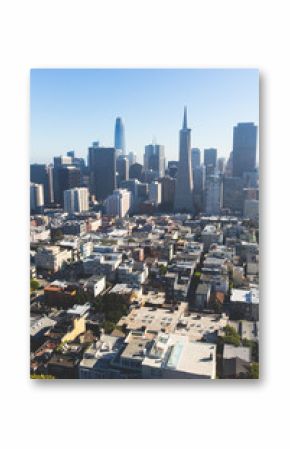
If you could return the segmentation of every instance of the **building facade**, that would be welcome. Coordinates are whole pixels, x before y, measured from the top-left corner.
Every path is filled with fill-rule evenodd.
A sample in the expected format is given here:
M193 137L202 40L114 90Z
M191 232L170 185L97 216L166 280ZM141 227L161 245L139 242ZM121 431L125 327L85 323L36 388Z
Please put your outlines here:
M254 123L239 123L234 127L233 136L233 176L242 177L245 172L251 172L255 170L256 166L256 157L257 135L257 126L254 125Z
M67 212L71 214L77 212L83 212L89 210L89 193L87 188L73 188L75 189L71 189L64 191L64 208L65 212Z
M98 143L93 143L93 146L89 148L89 160L90 182L90 193L94 195L98 201L102 201L106 199L110 195L111 195L116 188L116 152L115 148L100 147Z

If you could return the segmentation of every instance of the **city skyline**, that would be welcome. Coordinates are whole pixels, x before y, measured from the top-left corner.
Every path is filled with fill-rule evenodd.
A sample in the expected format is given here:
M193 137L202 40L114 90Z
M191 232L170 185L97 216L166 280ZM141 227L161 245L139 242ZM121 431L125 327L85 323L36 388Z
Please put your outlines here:
M145 146L153 142L164 145L166 160L178 160L178 130L180 126L180 109L187 105L191 118L188 125L192 128L192 146L202 149L212 147L217 148L220 156L229 157L233 141L233 127L240 122L259 122L259 72L254 69L119 69L69 69L33 69L31 73L31 162L38 163L42 162L49 163L55 154L65 154L69 149L74 149L79 157L87 158L89 145L98 140L102 146L114 146L114 129L116 118L120 116L126 129L126 152L135 151L138 162L142 162Z

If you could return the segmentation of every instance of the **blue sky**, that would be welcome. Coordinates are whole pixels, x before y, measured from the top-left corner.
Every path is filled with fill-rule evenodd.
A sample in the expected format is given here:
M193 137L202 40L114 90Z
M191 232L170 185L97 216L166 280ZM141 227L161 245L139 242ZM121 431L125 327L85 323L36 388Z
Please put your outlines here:
M70 149L74 149L79 157L87 157L87 148L94 141L99 140L101 145L113 147L114 137L114 126L116 117L121 116L125 126L126 150L136 152L138 161L143 162L144 146L152 142L153 137L159 143L165 145L166 160L178 159L178 133L182 123L183 107L187 104L188 112L188 125L192 130L191 138L193 147L205 148L214 147L218 149L218 155L228 157L232 146L232 127L239 122L255 122L258 126L259 114L259 77L258 70L252 69L32 69L31 74L31 145L30 158L32 162L50 162L54 156L64 154Z

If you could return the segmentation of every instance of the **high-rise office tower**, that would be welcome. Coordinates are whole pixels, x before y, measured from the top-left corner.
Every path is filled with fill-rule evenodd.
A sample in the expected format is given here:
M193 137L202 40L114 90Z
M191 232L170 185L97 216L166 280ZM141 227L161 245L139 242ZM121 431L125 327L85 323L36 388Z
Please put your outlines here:
M64 201L63 192L76 187L80 187L81 180L80 169L71 165L65 166L60 166L54 169L54 180L55 180L54 184L55 190L54 189L55 202L59 204L63 205L63 199Z
M163 177L165 173L165 161L164 146L162 145L155 144L151 144L146 146L145 145L144 162L144 167L145 171L151 170L155 172L157 178L158 177Z
M74 150L71 150L67 151L67 156L72 158L73 160L75 157L75 151Z
M137 161L137 157L135 152L131 151L130 151L128 155L129 162L129 166L130 166L136 163Z
M206 181L205 196L205 210L206 214L213 215L219 215L221 211L223 200L223 193L222 178L217 175L213 175L208 177Z
M206 176L216 175L217 159L217 149L213 148L207 148L209 149L204 149L204 164L206 168Z
M256 156L257 134L257 126L254 125L254 123L239 123L234 127L233 136L233 176L242 177L244 172L250 172L255 170L256 166Z
M121 151L121 154L125 155L126 154L125 145L125 134L124 125L122 119L119 117L116 118L115 127L115 149Z
M233 175L233 153L231 150L230 155L226 163L225 172L225 176L232 177Z
M119 182L125 180L129 179L129 161L127 156L122 155L118 157L116 161L116 169L118 173L118 178Z
M194 187L194 191L193 195L194 199L194 209L197 214L203 210L204 198L205 183L206 175L206 170L204 165L203 164L201 165L193 168Z
M237 212L239 213L243 213L244 202L243 179L238 177L224 177L223 182L223 208L228 209L233 213Z
M44 202L44 196L43 185L41 184L31 183L30 186L30 208L32 213L41 213L43 212Z
M213 165L215 168L217 164L217 149L213 148L207 148L209 149L204 149L204 165Z
M44 195L44 204L49 205L54 202L53 183L53 168L51 165L41 164L30 164L30 180L32 183L41 184L43 185Z
M64 208L65 212L67 212L71 214L77 212L83 212L88 210L89 208L89 193L87 188L72 188L74 189L65 190L64 193Z
M162 198L162 194L161 185L159 182L155 181L149 185L149 200L154 203L155 206L161 204Z
M106 213L107 215L116 216L122 218L126 216L129 213L131 205L131 192L125 189L116 189L105 201L105 205Z
M54 168L59 168L57 167L63 166L72 165L73 161L73 158L70 156L57 156L59 157L54 157Z
M116 187L116 152L115 148L100 147L98 143L94 143L92 147L89 147L89 155L90 187L90 192L95 196L98 201L103 201L107 197L112 194Z
M191 163L191 156L190 151L191 130L187 126L187 111L184 107L184 112L183 127L180 131L179 140L180 138L179 147L179 160L176 184L175 195L175 200L174 207L175 211L180 211L193 212L193 177Z
M129 169L129 178L132 179L137 179L140 181L142 177L143 169L143 168L142 164L136 163L135 163L131 165Z
M175 178L177 177L178 167L178 161L168 161L168 167L167 171L169 176L173 178Z
M201 153L199 148L192 148L191 152L192 168L193 169L200 166L201 162Z
M137 203L146 201L147 200L148 200L149 189L149 185L146 183L140 183L140 181L137 185Z
M223 157L221 157L217 159L217 173L220 174L224 174L225 172L226 163L226 159Z
M162 192L161 190L162 205L164 209L170 211L173 209L175 192L175 187L176 181L175 179L168 176L166 176L161 179L161 186Z

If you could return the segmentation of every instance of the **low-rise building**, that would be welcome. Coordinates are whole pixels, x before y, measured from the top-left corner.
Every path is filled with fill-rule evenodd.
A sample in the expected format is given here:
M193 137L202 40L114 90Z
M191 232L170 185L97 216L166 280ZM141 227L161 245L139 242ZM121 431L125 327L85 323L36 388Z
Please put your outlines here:
M72 257L71 251L66 249L61 250L59 246L46 246L44 247L38 248L37 252L35 256L35 264L37 269L47 270L48 271L55 272L62 268L64 264L71 261Z
M202 309L206 307L209 304L211 289L210 285L209 285L205 283L200 283L197 287L197 288L195 292L195 307Z
M251 360L251 347L237 347L230 345L225 344L223 351L223 363L222 374L223 378L245 378L248 376Z
M113 367L111 363L119 350L122 339L107 335L102 335L99 341L94 343L84 352L83 357L79 365L79 379L112 379L124 377L119 370Z
M145 356L142 362L142 377L150 379L215 379L216 375L216 345L212 344L195 342L190 341L188 337L170 333L159 333L155 340L153 345L145 352Z
M230 315L232 319L244 319L252 321L259 321L259 291L257 287L249 287L251 288L246 290L238 289L232 289L231 293L230 302Z

